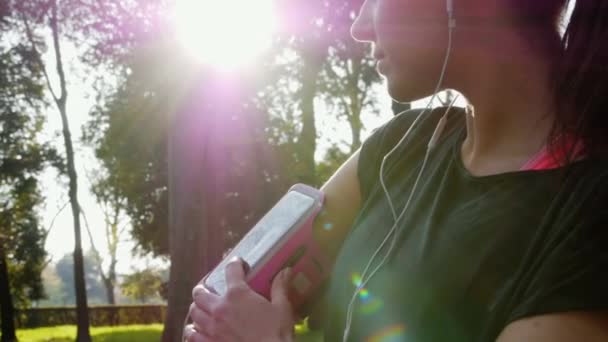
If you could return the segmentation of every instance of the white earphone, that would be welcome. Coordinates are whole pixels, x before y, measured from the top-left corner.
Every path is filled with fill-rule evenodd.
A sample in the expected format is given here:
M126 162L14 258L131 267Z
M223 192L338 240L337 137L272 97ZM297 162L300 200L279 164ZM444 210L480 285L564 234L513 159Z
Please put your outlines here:
M365 267L361 275L361 280L352 296L347 309L345 326L343 334L343 342L347 341L349 336L357 297L361 291L375 274L385 263L392 252L396 243L396 232L398 223L405 214L409 206L425 168L431 152L435 147L447 123L447 115L459 96L455 97L439 121L427 146L427 150L422 165L403 209L399 215L397 215L383 177L385 163L390 157L407 138L423 116L431 107L433 102L437 96L443 82L452 48L452 41L453 31L456 26L456 20L454 14L454 5L453 0L446 0L446 9L448 17L448 43L445 57L439 80L434 93L425 109L420 113L400 140L384 157L381 164L379 175L379 180L389 205L394 221L393 225L379 246L372 255ZM388 249L378 264L369 275L367 274L372 264L389 239L391 241Z

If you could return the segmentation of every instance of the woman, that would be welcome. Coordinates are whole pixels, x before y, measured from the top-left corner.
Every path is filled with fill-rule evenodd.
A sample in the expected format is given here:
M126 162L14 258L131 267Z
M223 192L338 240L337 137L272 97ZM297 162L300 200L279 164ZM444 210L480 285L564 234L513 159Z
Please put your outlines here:
M391 97L405 103L434 93L446 55L445 46L452 45L441 89L458 89L474 107L474 111L448 110L445 126L435 148L427 155L427 145L444 110L404 112L376 131L321 189L326 193L326 219L335 227L324 240L338 255L326 296L324 327L326 341L608 341L608 212L608 162L604 162L608 144L608 119L603 112L608 106L608 2L604 0L577 0L563 41L560 37L559 22L568 5L566 0L455 0L454 9L456 25L450 33L444 0L366 0L351 30L355 39L373 44L379 72L386 78ZM247 287L242 266L237 260L227 267L228 296L220 298L197 286L191 311L195 325L187 330L189 341L291 341L294 318L288 298L289 271L279 273L273 284L272 301L266 301ZM540 155L544 163L529 164ZM364 272L369 263L377 272ZM411 132L400 142L411 126Z

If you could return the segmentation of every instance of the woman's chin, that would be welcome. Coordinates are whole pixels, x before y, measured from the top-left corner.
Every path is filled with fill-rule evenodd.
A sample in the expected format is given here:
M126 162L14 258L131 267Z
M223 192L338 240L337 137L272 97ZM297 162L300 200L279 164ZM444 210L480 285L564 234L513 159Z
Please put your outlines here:
M421 98L414 89L410 89L413 87L406 87L401 84L397 84L396 82L392 81L387 77L387 89L389 94L391 98L398 102L412 102Z
M411 80L396 79L390 75L385 75L387 87L388 92L391 98L398 102L411 102L419 100L432 95L434 90L435 89L429 89L433 86L427 87L421 87L421 82L415 80Z

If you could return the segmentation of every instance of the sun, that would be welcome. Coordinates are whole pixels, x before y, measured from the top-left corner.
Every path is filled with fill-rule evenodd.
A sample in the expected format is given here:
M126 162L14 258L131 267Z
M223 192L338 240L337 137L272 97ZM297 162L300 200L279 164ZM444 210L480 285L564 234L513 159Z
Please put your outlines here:
M187 54L200 63L222 70L234 70L245 66L266 49L270 44L277 22L273 4L273 0L176 0L173 17L176 39Z

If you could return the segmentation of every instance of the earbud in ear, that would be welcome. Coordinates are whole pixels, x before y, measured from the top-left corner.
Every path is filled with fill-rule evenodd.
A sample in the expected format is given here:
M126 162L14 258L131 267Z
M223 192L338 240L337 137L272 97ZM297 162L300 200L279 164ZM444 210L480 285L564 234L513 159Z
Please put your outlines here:
M449 28L452 29L456 27L456 20L454 16L454 0L446 0L446 8L449 20Z

